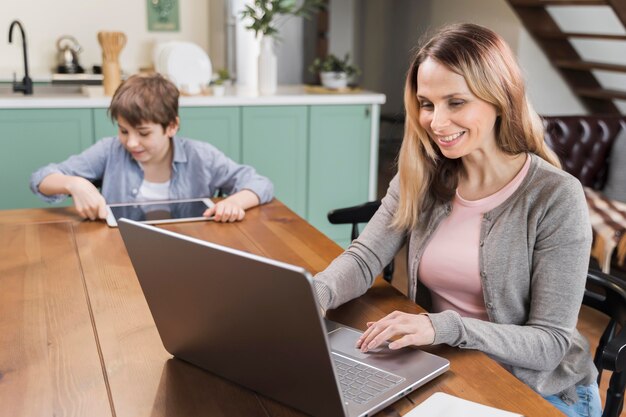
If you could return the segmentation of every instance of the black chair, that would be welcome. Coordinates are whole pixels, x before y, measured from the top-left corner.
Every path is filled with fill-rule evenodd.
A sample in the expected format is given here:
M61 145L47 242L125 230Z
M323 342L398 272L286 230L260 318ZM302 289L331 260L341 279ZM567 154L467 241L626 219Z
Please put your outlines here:
M359 234L358 223L367 223L372 217L381 205L380 201L372 201L356 206L349 207L332 210L328 212L327 217L331 224L352 224L351 237L351 241L357 238ZM394 268L394 263L393 260L383 269L383 277L389 284L392 280Z
M626 386L626 330L626 283L620 279L591 268L588 273L586 287L583 304L599 311L608 316L610 320L601 337L595 352L594 362L599 372L598 379L599 384L603 370L612 371L604 407L603 417L618 417L622 411L624 400L624 393Z

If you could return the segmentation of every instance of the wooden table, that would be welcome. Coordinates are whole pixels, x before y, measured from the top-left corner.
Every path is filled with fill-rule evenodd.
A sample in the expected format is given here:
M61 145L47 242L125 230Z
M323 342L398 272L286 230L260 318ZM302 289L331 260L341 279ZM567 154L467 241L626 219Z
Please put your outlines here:
M164 349L117 229L108 228L104 223L81 221L70 208L0 211L0 416L107 416L130 417L153 416L295 416L301 413L171 357ZM321 271L341 251L339 247L280 203L275 202L250 210L242 223L218 224L209 222L168 225L168 229L305 267L312 272ZM384 416L403 415L434 393L440 391L478 402L530 416L560 415L550 404L482 353L439 346L426 349L451 360L451 370L378 414ZM423 311L380 278L367 294L329 313L330 319L363 329L367 320L375 320L396 309L413 312Z

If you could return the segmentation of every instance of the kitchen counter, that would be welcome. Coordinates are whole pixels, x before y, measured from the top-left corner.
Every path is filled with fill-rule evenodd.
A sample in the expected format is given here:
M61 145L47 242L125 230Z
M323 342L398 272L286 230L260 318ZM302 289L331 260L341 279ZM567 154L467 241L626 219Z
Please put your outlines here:
M309 88L302 86L282 86L275 95L261 96L254 91L231 87L224 96L181 97L179 113L181 121L180 135L212 144L236 162L250 165L273 181L276 196L298 214L344 247L350 242L350 225L330 225L326 217L329 210L359 204L377 197L377 179L380 105L386 100L384 95L366 91L341 94L326 93L322 94L311 93ZM12 196L0 202L0 209L39 207L47 205L34 196L27 186L31 173L47 163L62 161L71 155L78 154L102 138L116 135L119 127L106 115L111 98L103 96L101 87L82 88L75 85L44 84L35 87L35 96L14 95L8 86L0 86L0 142L3 148L0 158L0 194Z
M201 95L195 96L180 96L180 107L209 107L240 106L320 105L385 104L385 95L364 90L346 93L313 93L305 86L280 86L276 94L272 95L259 95L256 90L238 87L229 87L224 96ZM56 94L49 92L39 93L36 85L33 96L26 96L8 93L0 94L0 109L15 109L74 108L108 108L111 98L103 95L100 87L84 87L82 91L75 94Z

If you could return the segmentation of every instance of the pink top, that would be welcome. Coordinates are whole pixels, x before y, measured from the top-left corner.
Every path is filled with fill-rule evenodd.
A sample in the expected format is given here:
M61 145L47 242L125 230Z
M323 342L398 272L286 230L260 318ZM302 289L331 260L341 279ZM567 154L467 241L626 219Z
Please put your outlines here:
M462 316L488 320L482 290L479 265L479 252L480 228L483 214L492 210L504 202L519 186L529 170L531 158L527 156L525 164L517 175L507 185L497 192L480 200L470 201L463 199L457 192L452 204L452 210L449 216L443 220L425 248L418 272L421 282L431 291L433 313L452 309Z

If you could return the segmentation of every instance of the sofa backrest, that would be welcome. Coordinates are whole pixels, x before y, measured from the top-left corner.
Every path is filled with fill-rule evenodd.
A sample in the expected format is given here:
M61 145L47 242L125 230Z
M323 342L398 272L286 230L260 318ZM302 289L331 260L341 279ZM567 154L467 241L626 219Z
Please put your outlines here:
M614 116L597 116L546 116L542 117L545 129L545 138L547 145L556 152L565 170L579 179L584 186L591 187L597 190L601 190L606 182L609 163L610 153L615 140L621 131L626 129L626 117Z

